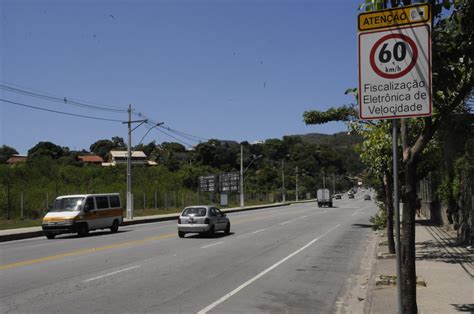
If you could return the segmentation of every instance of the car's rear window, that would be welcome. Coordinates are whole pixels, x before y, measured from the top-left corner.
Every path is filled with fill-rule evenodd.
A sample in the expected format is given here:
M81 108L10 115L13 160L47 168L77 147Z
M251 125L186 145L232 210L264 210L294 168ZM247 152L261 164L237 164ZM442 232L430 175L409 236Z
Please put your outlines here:
M183 211L182 216L187 216L191 215L200 216L205 216L206 214L206 208L202 207L194 207L192 208L187 208Z

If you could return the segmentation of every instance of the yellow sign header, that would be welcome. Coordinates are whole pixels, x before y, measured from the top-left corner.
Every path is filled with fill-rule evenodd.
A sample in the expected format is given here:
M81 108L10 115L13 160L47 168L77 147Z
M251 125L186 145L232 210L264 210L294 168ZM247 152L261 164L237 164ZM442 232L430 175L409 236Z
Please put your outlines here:
M359 31L364 31L383 28L398 27L398 26L415 24L427 22L431 20L429 6L428 4L420 4L418 5L408 6L404 7L372 12L361 13L358 17L358 27Z

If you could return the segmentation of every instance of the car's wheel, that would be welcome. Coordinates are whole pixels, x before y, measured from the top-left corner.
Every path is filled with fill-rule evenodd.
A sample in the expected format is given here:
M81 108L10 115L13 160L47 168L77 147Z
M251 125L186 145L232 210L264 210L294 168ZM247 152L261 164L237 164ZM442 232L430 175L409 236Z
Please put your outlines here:
M118 231L119 227L119 222L118 220L114 220L112 226L111 225L110 229L112 233L116 233Z
M47 238L48 239L54 239L56 235L52 233L47 233L45 234Z
M83 237L87 235L88 235L89 231L89 229L87 223L84 223L80 225L78 231L78 236Z
M185 236L185 232L181 231L178 231L178 235L180 238L184 238Z
M226 228L224 232L226 233L224 234L228 234L226 235L230 234L230 222L228 222Z
M215 227L216 226L212 225L209 230L207 234L209 235L207 236L213 236L215 232Z

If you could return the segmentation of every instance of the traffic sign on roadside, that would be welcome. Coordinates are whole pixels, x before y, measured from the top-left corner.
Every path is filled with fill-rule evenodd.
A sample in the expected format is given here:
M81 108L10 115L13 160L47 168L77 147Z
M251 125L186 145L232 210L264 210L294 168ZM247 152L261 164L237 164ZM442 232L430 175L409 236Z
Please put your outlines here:
M406 25L413 25L419 23L425 23L429 22L431 18L430 15L429 5L425 3L416 5L371 12L365 12L358 15L358 27L359 31L364 31L384 28L393 27L398 27Z
M417 24L399 27L393 27L360 32L358 36L359 54L359 115L361 119L390 119L395 118L428 116L432 114L431 71L431 51L430 24L420 24L418 19ZM377 17L377 13L381 16L387 16L385 11L372 12L372 18Z

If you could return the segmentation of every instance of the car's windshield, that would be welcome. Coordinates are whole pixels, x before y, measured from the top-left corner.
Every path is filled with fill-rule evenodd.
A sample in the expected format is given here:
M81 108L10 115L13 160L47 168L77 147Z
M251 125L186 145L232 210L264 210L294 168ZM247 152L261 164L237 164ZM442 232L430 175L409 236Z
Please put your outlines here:
M182 216L187 216L191 215L200 216L205 216L206 214L206 208L204 207L190 207L192 208L187 208L183 211Z
M63 198L57 199L54 201L53 208L49 211L53 212L64 211L76 211L80 210L79 206L83 204L84 197L66 197L68 198Z

